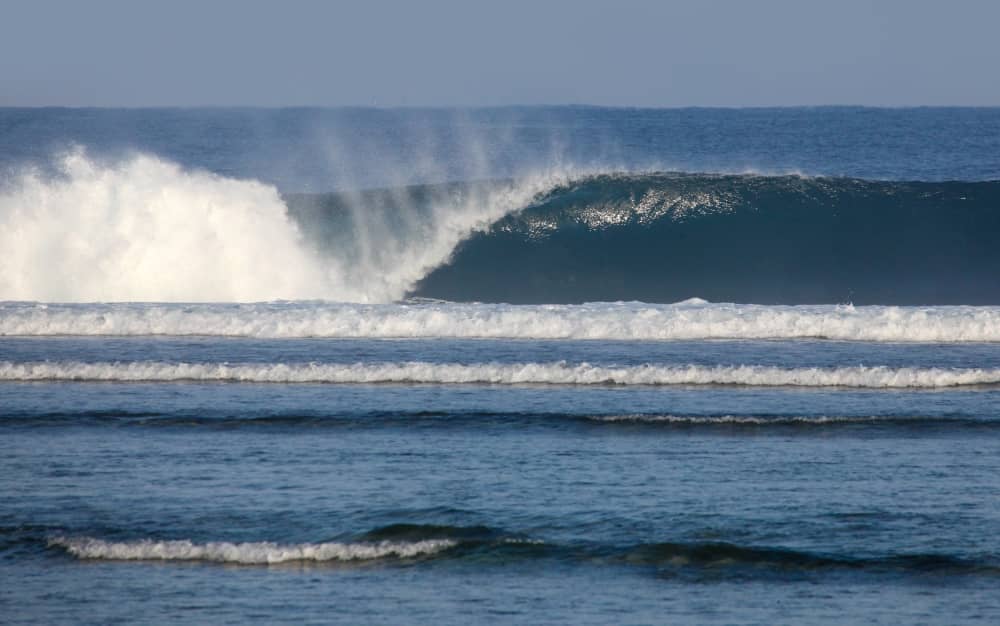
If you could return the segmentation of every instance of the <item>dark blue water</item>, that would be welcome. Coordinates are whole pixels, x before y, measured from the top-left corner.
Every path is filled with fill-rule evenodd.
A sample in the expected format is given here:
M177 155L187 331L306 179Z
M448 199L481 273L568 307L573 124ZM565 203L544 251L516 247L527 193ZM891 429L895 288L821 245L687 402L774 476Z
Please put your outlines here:
M0 273L0 300L75 300L78 304L0 302L0 607L4 623L751 623L996 623L1000 611L1000 311L990 294L1000 152L1000 112L994 109L621 110L570 108L473 111L268 110L0 110L0 235L10 262ZM650 248L676 246L696 232L762 239L761 222L714 219L734 216L803 217L757 250L775 263L756 263L751 248L722 262L707 252L689 267L710 267L683 298L722 288L726 268L748 269L729 284L763 307L706 303L546 305L579 300L569 290L637 301L662 276L615 284L619 253L645 237ZM467 190L552 167L557 160L592 173L540 187L526 202L447 239L434 238L487 197ZM388 301L374 305L282 300L262 305L141 303L134 300L245 300L300 287L283 273L314 272L316 264L339 273L318 298ZM192 168L276 185L289 202L329 266L293 255L272 218L279 194L192 173ZM715 177L633 173L649 167L700 172L759 170L857 178ZM466 291L425 295L457 300L515 300L537 306L390 300L435 285ZM659 225L649 229L640 197L650 190L685 201L660 203ZM806 306L842 289L873 295L856 306ZM85 167L61 171L53 152L75 144L86 148ZM809 235L806 251L827 245L841 256L799 257L781 242ZM932 255L933 233L946 234L948 254ZM623 213L624 232L593 225ZM854 249L861 260L851 271L836 262ZM735 212L713 210L733 194L740 197ZM536 277L531 252L552 260ZM24 178L27 163L54 170ZM135 161L131 149L154 154L157 161ZM176 222L159 221L156 212L185 216ZM505 253L482 262L499 242ZM448 271L480 276L446 280Z
M48 162L53 153L80 144L95 154L114 156L140 149L188 165L232 176L257 178L288 192L323 192L342 188L375 187L486 177L512 176L562 163L618 170L652 169L703 172L801 174L897 180L1000 180L1000 108L931 108L885 109L847 107L732 109L614 109L590 107L514 107L493 109L132 109L0 109L0 163L6 166Z

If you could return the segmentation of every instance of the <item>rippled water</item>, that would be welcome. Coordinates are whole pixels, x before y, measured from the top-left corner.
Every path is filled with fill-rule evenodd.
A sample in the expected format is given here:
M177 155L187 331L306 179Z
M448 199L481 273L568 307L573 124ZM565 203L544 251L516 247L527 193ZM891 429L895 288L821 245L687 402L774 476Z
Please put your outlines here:
M413 623L488 620L594 623L717 622L941 621L986 624L1000 607L995 589L1000 575L1000 506L995 496L1000 465L1000 390L993 384L899 388L767 384L573 383L435 382L441 368L563 363L563 367L757 368L828 372L860 367L947 373L1000 368L998 343L889 343L816 340L699 340L664 342L495 339L271 339L208 337L59 337L0 338L0 350L8 364L89 365L105 370L107 381L9 378L0 384L0 469L6 498L0 512L3 577L16 582L0 591L12 621L324 621ZM113 380L136 363L212 368L237 366L382 367L415 362L431 373L418 383L204 381L197 378Z

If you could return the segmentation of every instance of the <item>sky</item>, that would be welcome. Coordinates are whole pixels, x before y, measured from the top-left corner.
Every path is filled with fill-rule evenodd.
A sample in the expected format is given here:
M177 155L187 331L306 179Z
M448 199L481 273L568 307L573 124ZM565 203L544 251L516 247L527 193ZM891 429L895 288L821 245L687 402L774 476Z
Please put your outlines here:
M871 105L876 106L949 105L1000 106L1000 3L996 0L660 0L587 0L401 1L117 0L0 0L0 106L484 106L555 104L656 107L713 106Z

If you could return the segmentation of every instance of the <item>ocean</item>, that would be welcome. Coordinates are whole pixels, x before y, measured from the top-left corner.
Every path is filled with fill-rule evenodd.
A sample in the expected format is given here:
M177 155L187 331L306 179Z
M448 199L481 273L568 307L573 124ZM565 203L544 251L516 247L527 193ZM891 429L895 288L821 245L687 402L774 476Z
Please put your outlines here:
M994 624L1000 616L1000 108L609 109L586 106L483 109L0 109L0 623L163 623Z

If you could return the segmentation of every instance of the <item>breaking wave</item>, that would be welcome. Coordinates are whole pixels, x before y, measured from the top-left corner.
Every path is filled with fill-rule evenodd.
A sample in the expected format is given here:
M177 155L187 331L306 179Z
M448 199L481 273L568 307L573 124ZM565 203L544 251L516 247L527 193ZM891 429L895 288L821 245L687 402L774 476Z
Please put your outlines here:
M148 154L112 163L97 162L78 149L58 161L55 176L28 171L0 188L0 300L57 301L253 302L280 299L320 299L344 302L385 303L413 296L459 301L554 303L630 300L671 303L697 294L714 301L771 303L942 304L1000 304L1000 251L992 236L1000 230L1000 182L895 182L786 176L671 174L593 174L556 170L512 181L469 182L323 194L281 194L272 186L184 168Z
M200 335L269 338L316 337L343 338L480 338L646 340L711 339L786 339L819 338L835 340L889 342L1000 342L1000 307L779 306L716 304L694 299L675 304L601 303L578 305L527 305L432 303L372 305L301 302L258 304L121 304L55 305L0 302L0 336L79 335Z
M446 299L535 303L635 300L669 303L696 295L715 301L779 304L835 303L915 305L924 304L1000 304L1000 247L995 245L995 234L1000 231L1000 182L902 182L786 176L673 174L652 173L587 175L555 187L524 209L499 219L489 231L475 233L459 245L450 262L430 273L415 289L416 295Z
M234 543L226 542L195 543L187 540L160 541L146 540L127 542L111 542L89 537L68 538L58 537L50 540L49 545L62 548L79 559L126 560L201 561L250 565L310 562L363 561L392 558L405 559L431 555L453 547L458 543L447 539L431 539L407 542L385 540L376 542L342 543L337 542L284 544L265 542Z
M883 573L997 576L1000 570L993 559L943 553L896 553L872 556L838 555L776 547L717 542L666 542L621 546L586 543L561 545L517 536L504 536L487 528L469 529L441 527L431 535L456 534L455 538L387 539L354 543L314 543L282 544L267 542L230 543L226 542L195 543L189 540L145 540L113 542L91 537L54 537L47 541L49 547L60 549L81 560L205 562L238 565L274 565L294 563L353 563L392 559L399 560L441 557L460 558L471 556L481 563L485 556L495 563L556 558L561 562L639 566L651 568L659 575L668 574L742 578L749 567L756 578L763 573L785 574L832 570L852 570L876 574ZM388 535L424 536L437 527L403 524L386 528ZM370 535L378 536L384 533L376 531Z
M880 366L785 368L749 365L718 366L672 365L603 366L586 363L573 364L560 361L548 363L491 363L469 364L423 362L332 364L312 363L279 363L257 364L134 362L123 363L57 362L17 363L0 361L0 381L197 382L368 384L375 383L470 384L625 385L718 385L881 388L934 388L1000 384L1000 369L893 368Z
M141 154L117 163L97 162L78 149L64 156L55 164L56 176L28 170L0 189L0 300L69 301L262 301L280 299L321 299L358 302L383 302L401 299L419 279L447 259L458 242L506 214L526 206L534 196L566 178L557 173L523 180L415 190L404 188L379 195L339 194L339 213L322 221L306 220L310 203L300 201L293 213L273 186L185 168L154 156Z

